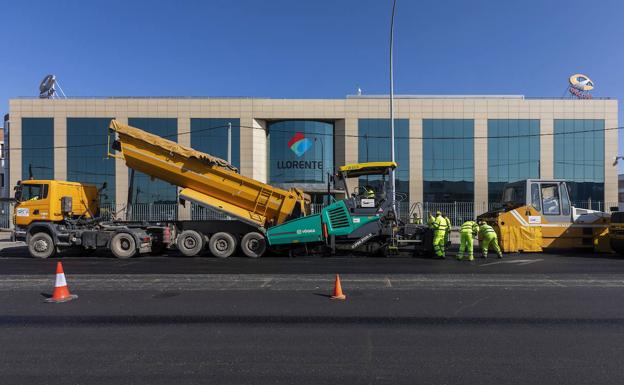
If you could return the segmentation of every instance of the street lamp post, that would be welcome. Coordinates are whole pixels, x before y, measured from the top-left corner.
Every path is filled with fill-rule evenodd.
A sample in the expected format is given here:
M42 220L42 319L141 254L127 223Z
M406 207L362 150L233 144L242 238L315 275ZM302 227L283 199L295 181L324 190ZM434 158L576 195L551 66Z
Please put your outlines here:
M232 126L231 122L228 122L227 137L227 162L231 164L232 160L231 155L232 157Z
M390 74L390 115L391 137L391 161L395 163L395 136L394 113L394 93L393 70L393 43L394 21L396 4L396 0L393 0L392 12L390 30ZM392 170L390 175L391 179L391 201L393 209L396 212L395 178L395 170Z

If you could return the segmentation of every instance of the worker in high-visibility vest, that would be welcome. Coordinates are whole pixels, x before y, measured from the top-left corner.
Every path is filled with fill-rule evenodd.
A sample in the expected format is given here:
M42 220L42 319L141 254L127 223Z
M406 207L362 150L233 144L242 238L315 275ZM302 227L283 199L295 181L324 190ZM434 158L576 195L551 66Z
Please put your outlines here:
M497 235L494 229L484 221L479 221L479 234L481 238L481 246L483 258L488 258L488 249L490 245L497 254L499 258L503 258L502 253L498 243Z
M434 225L435 219L435 217L429 212L428 214L427 225L429 228L433 230L434 228L433 223Z
M452 227L451 222L447 215L444 213L442 213L443 218L446 220L447 226L445 237L445 246L449 246L451 242L450 239L451 231Z
M371 186L366 186L365 189L365 198L372 199L376 198L375 197L375 191L373 187Z
M437 258L445 259L445 250L446 234L448 226L447 222L442 215L440 211L437 211L435 219L432 226L434 231L433 244L434 250Z
M474 261L473 248L473 238L478 235L479 228L477 222L472 220L468 221L464 222L460 228L460 241L459 252L457 256L457 260L463 260L464 253L467 252L469 261Z

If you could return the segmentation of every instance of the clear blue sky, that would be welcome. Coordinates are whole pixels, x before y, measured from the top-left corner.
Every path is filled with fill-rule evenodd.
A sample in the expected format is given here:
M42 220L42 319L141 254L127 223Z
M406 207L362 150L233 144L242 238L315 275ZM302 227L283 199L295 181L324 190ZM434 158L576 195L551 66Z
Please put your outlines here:
M208 96L263 96L277 98L341 98L354 92L358 83L367 94L388 93L387 67L388 35L391 0L273 0L149 1L145 0L69 1L10 1L2 5L2 60L0 66L0 111L7 112L9 97L36 95L39 82L46 73L55 73L69 96L179 95ZM624 2L613 0L590 1L398 0L396 24L396 92L407 94L517 94L561 97L564 93L568 75L579 72L588 74L596 84L595 95L624 99L624 51L621 47Z

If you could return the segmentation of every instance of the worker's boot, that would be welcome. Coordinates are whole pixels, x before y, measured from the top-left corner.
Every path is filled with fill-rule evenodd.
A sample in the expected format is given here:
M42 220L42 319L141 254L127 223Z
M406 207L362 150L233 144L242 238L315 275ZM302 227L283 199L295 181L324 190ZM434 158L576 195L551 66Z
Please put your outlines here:
M458 255L457 254L456 259L459 261L463 260L463 255Z
M474 261L474 256L472 255L471 254L468 258L469 261Z
M487 259L488 257L487 253L483 252L485 253L482 253L482 257L483 259Z
M498 258L501 259L503 258L503 256L501 252L498 253Z

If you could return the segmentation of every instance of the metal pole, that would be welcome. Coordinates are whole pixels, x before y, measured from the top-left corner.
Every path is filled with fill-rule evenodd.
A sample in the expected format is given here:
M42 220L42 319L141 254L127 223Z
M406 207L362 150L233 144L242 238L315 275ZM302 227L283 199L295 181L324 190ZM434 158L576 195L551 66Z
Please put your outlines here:
M135 177L135 169L131 168L130 171L130 179L128 189L128 194L126 206L126 215L125 219L127 220L131 220L132 218L133 192Z
M395 138L394 115L394 93L393 70L393 43L394 21L396 4L396 0L393 0L393 4L391 20L390 33L390 114L391 136L391 161L395 163ZM395 179L395 172L393 169L391 172L391 201L393 209L396 213Z
M227 137L228 135L227 142L227 162L231 164L232 159L231 158L232 145L231 142L232 140L231 135L231 131L232 127L231 122L228 122L228 126Z

